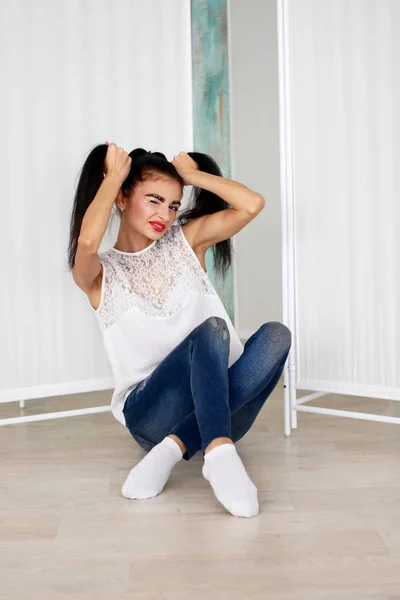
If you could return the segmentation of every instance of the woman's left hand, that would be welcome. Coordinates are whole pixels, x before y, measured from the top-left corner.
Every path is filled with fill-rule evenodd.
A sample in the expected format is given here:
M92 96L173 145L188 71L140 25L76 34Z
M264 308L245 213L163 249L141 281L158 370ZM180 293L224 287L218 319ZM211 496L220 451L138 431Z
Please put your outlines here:
M185 185L190 185L189 181L190 175L197 171L198 171L198 165L188 154L184 152L180 152L179 155L175 156L171 162L183 180Z

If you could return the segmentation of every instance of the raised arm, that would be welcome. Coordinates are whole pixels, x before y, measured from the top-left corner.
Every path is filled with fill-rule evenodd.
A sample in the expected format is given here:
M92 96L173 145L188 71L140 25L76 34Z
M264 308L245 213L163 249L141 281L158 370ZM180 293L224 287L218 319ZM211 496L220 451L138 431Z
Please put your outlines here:
M122 185L130 170L131 159L125 151L114 144L110 144L107 151L104 168L106 174L93 200L89 205L83 217L77 244L75 259L72 269L72 273L74 280L83 291L90 292L97 283L102 271L98 253L100 245L108 225L112 209Z

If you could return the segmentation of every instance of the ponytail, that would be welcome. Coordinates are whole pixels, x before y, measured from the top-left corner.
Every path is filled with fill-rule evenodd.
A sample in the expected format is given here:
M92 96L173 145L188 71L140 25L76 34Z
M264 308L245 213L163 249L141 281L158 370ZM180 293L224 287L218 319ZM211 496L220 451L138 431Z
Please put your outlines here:
M95 147L89 154L82 168L75 196L71 215L69 244L68 251L68 265L71 270L74 265L78 241L84 216L89 206L94 199L102 183L104 177L105 161L108 149L108 144L102 144ZM137 183L144 181L151 173L158 172L177 180L183 188L183 181L173 165L169 162L164 154L157 152L151 153L141 148L137 148L128 154L132 160L130 172L122 184L121 189L124 194L128 196Z
M229 204L217 195L207 190L199 188L193 188L192 206L185 210L180 217L179 222L183 224L194 218L209 214L213 214L222 210L229 208ZM215 270L218 275L223 278L226 274L232 262L232 255L231 240L229 239L220 242L213 246L213 254ZM188 152L189 156L198 164L199 170L217 176L222 176L222 172L216 162L209 156L205 154L194 152Z
M79 181L75 195L71 216L70 229L70 234L68 250L68 265L71 270L74 265L77 246L79 236L83 218L87 210L97 193L103 180L104 164L108 147L105 143L95 147L89 154L82 168Z
M108 148L108 144L102 144L95 147L89 154L82 168L75 196L71 215L70 232L68 251L68 263L70 270L74 266L76 251L82 223L85 214L89 206L94 199L102 183L104 176L105 161ZM137 183L142 182L154 172L162 173L176 180L183 186L183 181L173 165L167 159L164 154L157 152L148 152L140 147L128 154L132 159L130 172L122 185L121 190L127 196ZM183 224L194 218L213 213L229 208L229 204L212 192L199 188L193 188L192 205L184 211L177 222ZM223 278L231 265L232 257L231 240L227 239L213 246L214 265L216 273ZM199 170L213 175L222 176L221 170L215 161L208 155L190 151L189 156L198 164Z

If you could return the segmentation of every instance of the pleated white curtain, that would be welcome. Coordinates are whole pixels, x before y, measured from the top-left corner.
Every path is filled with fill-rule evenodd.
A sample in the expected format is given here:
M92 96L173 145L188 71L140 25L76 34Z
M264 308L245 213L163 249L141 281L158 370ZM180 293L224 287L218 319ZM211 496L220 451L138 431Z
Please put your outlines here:
M400 54L400 3L396 0L290 0L292 80L292 110L293 128L295 289L297 356L297 388L400 400L400 172L398 167L400 155L400 74L398 58Z
M190 0L49 0L1 0L0 5L0 50L2 93L0 98L1 142L1 214L2 218L0 320L0 402L108 388L112 387L111 373L95 318L84 295L74 284L66 266L69 219L78 172L92 147L107 140L115 142L129 151L140 146L153 151L162 151L171 159L174 153L192 148Z

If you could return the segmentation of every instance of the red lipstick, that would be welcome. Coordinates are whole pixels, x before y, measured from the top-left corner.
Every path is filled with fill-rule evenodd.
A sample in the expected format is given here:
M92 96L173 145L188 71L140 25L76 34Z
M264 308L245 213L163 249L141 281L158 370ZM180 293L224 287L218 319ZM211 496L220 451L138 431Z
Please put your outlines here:
M160 232L162 232L166 229L166 225L160 222L154 221L150 222L149 223L155 231Z

